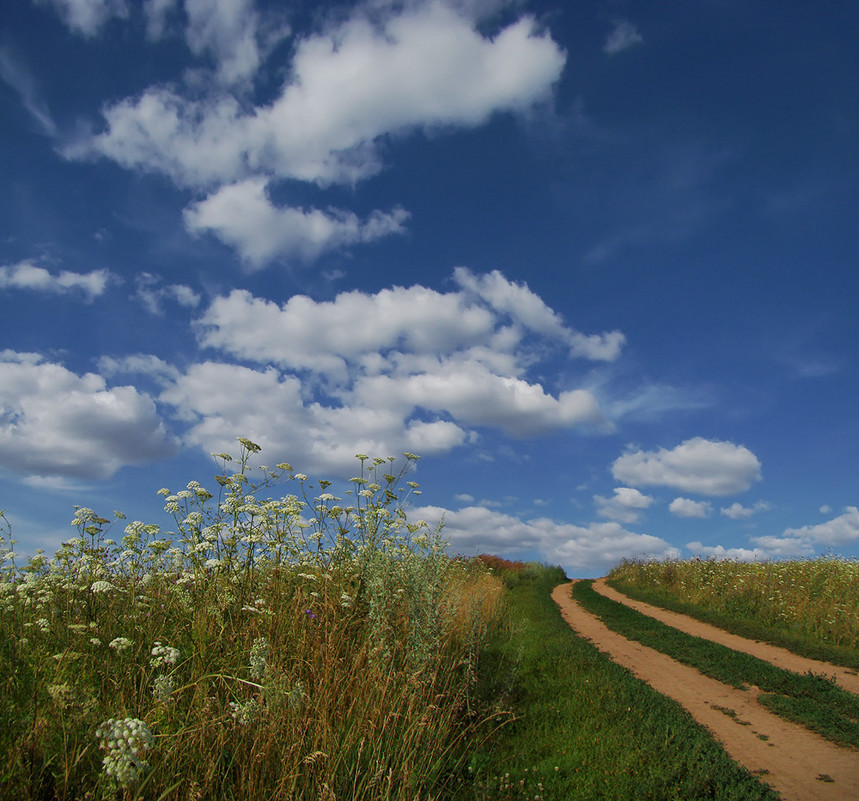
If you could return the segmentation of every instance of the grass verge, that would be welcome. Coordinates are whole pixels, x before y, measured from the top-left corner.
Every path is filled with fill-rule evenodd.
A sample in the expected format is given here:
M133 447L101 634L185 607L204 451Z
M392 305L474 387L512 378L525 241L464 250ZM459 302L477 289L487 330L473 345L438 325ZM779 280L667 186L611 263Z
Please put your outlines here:
M608 627L628 638L659 651L721 682L740 688L754 685L761 689L760 703L782 717L801 724L838 744L859 747L859 698L835 685L829 678L814 674L795 674L747 654L740 653L716 643L686 634L601 595L594 590L592 581L581 581L574 586L573 596L587 611L599 616Z
M536 568L507 576L509 623L507 634L495 636L481 657L478 679L479 695L514 711L514 718L491 735L473 755L468 768L472 778L455 798L462 799L678 799L777 799L776 793L730 759L722 747L677 704L653 690L570 630L550 596L552 588L565 579L560 569Z

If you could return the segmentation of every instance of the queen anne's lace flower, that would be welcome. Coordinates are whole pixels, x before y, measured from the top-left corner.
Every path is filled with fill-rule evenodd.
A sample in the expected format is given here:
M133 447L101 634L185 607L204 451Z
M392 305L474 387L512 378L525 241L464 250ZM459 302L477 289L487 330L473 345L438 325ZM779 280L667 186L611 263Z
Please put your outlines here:
M109 648L116 650L119 654L129 649L132 645L132 641L124 637L117 637L109 643Z
M265 676L267 660L270 648L268 640L264 637L259 637L253 643L251 649L249 662L250 662L249 668L251 677L261 681Z
M115 590L115 586L108 581L101 580L93 583L90 588L92 592L97 593L107 593Z
M100 725L96 731L100 746L105 753L103 760L103 769L105 774L125 789L135 784L149 768L149 764L144 758L145 752L154 745L154 737L144 722L135 718L111 719Z
M163 645L158 641L156 641L151 651L150 665L154 667L173 667L179 659L180 655L179 649Z

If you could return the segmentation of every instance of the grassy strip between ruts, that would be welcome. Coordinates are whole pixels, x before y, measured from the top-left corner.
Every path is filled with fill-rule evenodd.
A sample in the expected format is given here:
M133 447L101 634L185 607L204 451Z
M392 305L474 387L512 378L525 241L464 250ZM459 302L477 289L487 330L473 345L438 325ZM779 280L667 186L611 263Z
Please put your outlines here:
M669 592L643 587L623 581L609 579L608 585L635 600L645 602L672 611L688 615L737 635L779 646L805 657L828 662L850 668L859 669L859 652L851 648L815 641L787 629L766 626L751 618L741 618L700 605L682 601Z
M764 661L713 642L686 634L601 595L594 590L591 581L581 581L574 586L573 597L588 611L600 617L607 626L620 634L661 652L719 681L736 687L757 686L764 692L757 700L776 714L800 724L839 744L859 747L859 697L840 688L824 676L811 674L798 674L778 668Z
M480 695L514 711L516 717L485 740L472 757L469 768L473 778L456 798L463 799L705 799L776 799L776 794L750 773L736 764L706 730L697 724L680 706L648 687L572 631L549 596L553 587L565 578L559 568L538 568L516 575L507 574L510 631L496 639L484 653L478 673Z

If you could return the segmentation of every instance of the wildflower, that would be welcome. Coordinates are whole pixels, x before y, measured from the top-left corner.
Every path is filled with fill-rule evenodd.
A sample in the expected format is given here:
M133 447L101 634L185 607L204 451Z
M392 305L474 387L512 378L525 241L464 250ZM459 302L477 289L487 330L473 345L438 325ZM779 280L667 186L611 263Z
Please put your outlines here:
M96 637L92 637L89 641L93 645L97 647L101 645L102 644L100 639Z
M135 718L115 719L111 718L99 726L95 733L102 750L106 752L103 761L103 769L106 775L115 781L120 787L128 788L135 784L149 768L149 764L144 758L145 753L154 743L154 737L144 722Z
M168 703L172 698L172 694L174 690L174 679L172 675L158 675L153 682L153 696L158 703Z
M313 612L311 609L304 609L304 614L311 619L315 619L318 617Z
M297 682L289 694L288 701L290 708L294 710L298 709L306 696L306 693L301 682Z
M347 608L354 606L354 599L346 593L342 591L340 599L340 605Z
M50 623L46 618L42 617L35 621L36 624L42 632L48 632L50 629Z
M256 720L260 712L260 705L256 698L252 698L245 703L237 702L230 702L229 704L231 717L240 724L245 725Z
M119 653L122 653L127 650L132 646L132 641L124 637L117 637L109 643L108 647L115 650Z
M250 663L249 667L251 677L258 680L263 680L266 670L266 663L269 653L270 648L268 640L264 637L258 637L252 644L250 655Z
M93 593L101 594L110 592L116 589L114 585L107 581L100 580L93 583L90 588Z
M164 646L158 641L156 641L151 651L151 657L150 662L151 666L156 667L162 666L169 667L174 666L180 657L180 653L179 649L173 648L168 646Z

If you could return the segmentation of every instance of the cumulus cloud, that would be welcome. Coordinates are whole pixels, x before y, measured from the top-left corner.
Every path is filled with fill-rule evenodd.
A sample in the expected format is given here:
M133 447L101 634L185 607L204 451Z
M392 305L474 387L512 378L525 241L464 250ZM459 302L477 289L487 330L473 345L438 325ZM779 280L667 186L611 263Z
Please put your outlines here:
M568 326L525 285L511 282L497 271L490 274L496 285L506 284L511 294L530 295L542 315L512 316L507 309L486 302L482 295L469 291L478 278L465 268L456 269L455 277L463 290L443 293L421 286L395 287L370 294L358 291L342 292L331 301L317 302L305 296L293 296L283 306L239 290L215 299L199 320L198 337L202 345L220 349L238 358L259 363L272 363L287 368L312 370L334 376L348 374L348 362L359 362L367 374L394 369L415 374L423 363L437 371L438 355L458 354L459 361L479 361L495 373L518 378L524 369L522 358L526 353L523 328L562 343L581 334ZM585 358L600 359L603 353L583 354ZM436 367L426 359L436 358Z
M230 95L191 101L168 87L151 87L139 97L125 99L105 109L106 130L90 142L90 152L107 156L127 167L164 172L182 186L198 186L237 181L253 173L307 181L352 183L376 173L381 165L377 142L382 135L429 127L482 125L496 111L523 111L548 96L566 58L549 36L536 30L534 20L524 16L490 39L481 35L470 20L450 4L442 3L412 4L371 22L359 6L344 23L298 40L286 83L273 103L246 111ZM68 154L85 155L79 149Z
M98 367L101 374L109 377L117 375L143 375L148 376L160 384L165 385L172 383L181 375L179 370L158 357L150 354L134 354L119 358L104 356L98 360Z
M694 556L714 559L718 561L730 560L745 561L751 561L764 560L769 558L768 554L761 550L753 550L735 547L727 548L721 545L713 546L706 546L698 541L687 543L686 547Z
M374 294L357 291L342 292L326 302L296 295L281 305L240 290L215 299L195 324L199 344L241 361L242 365L211 361L192 367L161 395L189 422L188 441L211 452L238 435L264 438L270 447L288 448L290 462L328 470L349 465L355 452L385 455L405 450L439 454L474 441L481 428L497 429L511 437L531 437L566 429L599 430L607 425L596 398L586 390L568 386L552 391L531 376L537 364L554 350L566 359L570 330L548 306L525 321L464 288L443 293L421 286L385 288ZM525 296L525 286L508 283L512 292ZM460 269L459 278L471 280L471 274ZM507 280L495 274L498 287Z
M621 487L614 489L614 495L610 497L594 496L594 500L597 506L598 515L623 523L633 523L638 521L642 512L651 506L654 499L633 488Z
M112 18L124 18L128 16L128 6L125 0L35 0L40 4L53 6L59 14L65 24L74 32L87 37L93 37L98 34L105 23Z
M760 501L749 507L745 507L741 504L736 502L729 507L723 507L720 511L721 514L735 520L742 519L746 519L759 513L773 508L768 502Z
M647 556L655 558L678 557L678 551L660 538L646 534L639 534L626 530L617 522L592 523L587 526L559 523L547 518L524 519L482 507L472 506L454 511L435 506L424 506L410 511L410 519L422 519L432 526L444 521L443 536L450 541L452 551L473 554L487 551L503 556L516 557L531 551L537 551L545 561L562 565L570 573L603 574L625 557Z
M389 212L375 211L364 221L352 212L331 208L326 210L285 207L275 207L266 194L266 180L256 178L226 186L186 209L184 216L186 228L193 233L210 232L237 251L246 264L257 269L275 259L301 264L311 262L325 252L356 244L365 244L386 236L404 233L409 213L398 207Z
M629 48L639 43L643 42L643 38L632 23L624 19L616 21L614 28L609 35L603 49L608 55L613 55Z
M780 537L766 536L753 538L753 542L774 555L810 555L827 548L837 549L853 545L859 542L859 508L849 505L842 514L826 522L814 525L786 529Z
M669 511L675 516L687 518L707 518L712 514L713 508L711 502L701 501L696 501L687 498L679 497L673 500L669 505Z
M255 76L261 64L267 48L288 33L288 28L281 26L279 30L265 30L259 13L254 6L253 0L185 0L184 6L188 21L186 32L186 40L191 51L197 56L208 55L215 61L217 80L228 85L247 81ZM163 25L164 9L153 7L152 26Z
M0 266L0 290L7 289L27 290L58 294L63 294L79 290L89 302L104 293L111 279L110 271L103 269L95 270L88 273L77 273L64 270L56 274L27 260L13 265Z
M104 108L104 128L100 133L65 144L63 152L72 159L106 157L129 169L166 174L177 184L205 194L186 210L186 224L194 231L209 230L236 249L248 263L258 266L280 255L307 261L328 249L401 232L406 214L400 209L373 212L366 221L347 211L276 207L264 193L272 181L295 180L326 186L333 183L354 184L377 173L383 166L383 147L388 138L420 130L481 126L495 113L523 113L549 98L565 62L565 54L532 17L522 16L490 37L479 30L480 4L448 2L358 5L317 32L297 38L281 90L271 102L255 106L237 96L229 85L253 79L284 26L265 25L248 0L186 0L188 45L197 56L215 59L217 79L207 93L187 92L177 85L149 86L138 96L124 98ZM160 35L172 4L152 0L146 5L151 35ZM620 344L613 339L580 343L580 349L604 348L609 354Z
M744 491L761 478L761 466L756 456L746 447L729 442L709 440L699 437L685 441L671 450L662 448L654 452L631 450L620 457L612 464L612 473L616 479L634 486L668 486L683 491L712 496L728 495Z
M587 335L568 329L559 315L546 305L542 299L530 290L526 284L516 284L509 281L497 270L483 275L476 275L465 268L460 267L454 271L454 280L468 294L472 294L488 303L491 308L507 315L518 324L537 333L566 342L573 356L605 361L613 361L617 359L625 342L625 337L619 330L595 335Z
M153 399L130 386L107 387L103 377L90 373L77 375L59 364L45 361L37 354L18 353L6 350L0 353L0 467L15 473L90 479L110 477L123 466L144 463L164 458L172 454L176 448L158 415Z

